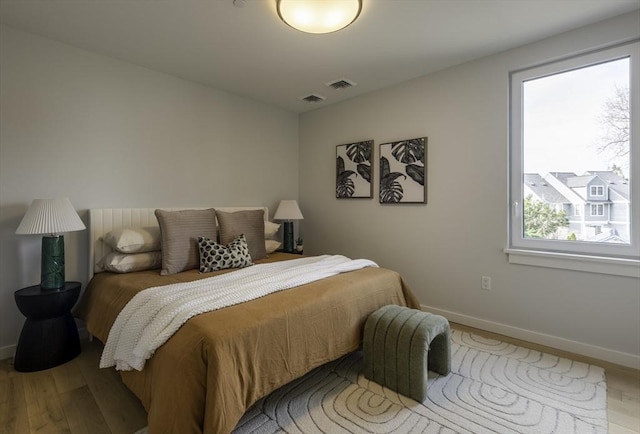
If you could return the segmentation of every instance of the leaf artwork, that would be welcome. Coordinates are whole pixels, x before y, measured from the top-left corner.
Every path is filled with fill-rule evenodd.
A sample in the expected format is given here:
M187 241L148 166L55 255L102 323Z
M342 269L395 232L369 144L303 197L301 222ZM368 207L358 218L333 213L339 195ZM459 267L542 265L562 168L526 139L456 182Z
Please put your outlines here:
M380 144L380 203L426 203L426 147L427 137L412 139Z
M419 184L424 186L424 166L420 166L415 164L410 164L406 166L405 171L409 177Z
M345 170L345 164L343 158L338 156L336 160L336 194L338 198L344 198L351 197L355 191L355 186L353 180L349 178L356 172L349 170Z
M404 193L402 185L397 180L397 178L402 177L406 178L406 176L399 172L391 172L389 162L385 157L380 157L380 178L381 176L380 185L380 203L397 203L401 201Z
M363 142L360 142L347 145L346 154L350 160L356 163L361 163L370 162L371 158L371 141L367 141Z
M357 171L367 182L371 182L371 166L368 164L358 164L357 167Z
M373 141L369 140L350 144L338 145L336 149L337 158L336 177L336 198L357 198L372 197L372 171L371 162Z
M415 139L397 142L391 145L392 150L391 153L396 160L407 165L405 171L408 176L420 185L424 186L424 168L425 154L424 139L420 138L419 139ZM416 163L421 162L422 165Z
M415 139L397 142L392 144L392 156L398 161L404 164L410 164L418 162L422 162L424 165L425 157L424 139L420 138L421 139Z

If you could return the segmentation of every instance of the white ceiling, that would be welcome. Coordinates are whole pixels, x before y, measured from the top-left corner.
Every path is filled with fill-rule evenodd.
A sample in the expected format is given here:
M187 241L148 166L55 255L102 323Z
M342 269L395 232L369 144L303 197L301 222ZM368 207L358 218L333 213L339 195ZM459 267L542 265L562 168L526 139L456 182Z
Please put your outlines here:
M231 0L0 0L0 22L9 26L247 97L299 113L314 109L474 59L531 42L640 8L640 0L364 0L362 13L355 23L343 30L327 35L306 34L292 29L279 20L275 8L275 0L246 0L243 8L235 7ZM358 86L343 90L329 89L324 83L344 77L356 82ZM326 101L313 104L302 102L298 98L314 92L326 97Z

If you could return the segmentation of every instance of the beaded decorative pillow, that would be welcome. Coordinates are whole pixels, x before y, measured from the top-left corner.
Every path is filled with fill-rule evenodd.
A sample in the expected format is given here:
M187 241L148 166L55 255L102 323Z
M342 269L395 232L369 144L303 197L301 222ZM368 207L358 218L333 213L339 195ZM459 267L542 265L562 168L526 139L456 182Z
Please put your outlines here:
M200 254L200 265L199 270L204 273L223 269L236 268L242 268L253 265L252 259L250 254L245 236L241 234L228 244L222 244L205 237L198 237L198 243Z

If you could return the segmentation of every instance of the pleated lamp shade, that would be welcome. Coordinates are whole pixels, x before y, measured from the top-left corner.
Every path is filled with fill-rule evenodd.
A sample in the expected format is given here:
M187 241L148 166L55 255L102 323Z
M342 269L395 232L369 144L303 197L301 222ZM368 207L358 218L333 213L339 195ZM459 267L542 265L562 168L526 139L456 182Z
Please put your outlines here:
M85 226L68 198L60 198L56 199L34 199L16 230L16 234L43 234L42 241L41 270L41 288L45 290L55 290L65 286L65 264L64 241L63 233L84 230Z
M32 203L16 230L16 234L61 234L67 232L85 230L85 226L68 198L59 198L55 199L35 199Z
M296 200L281 200L273 218L276 220L300 220L304 218L299 208Z

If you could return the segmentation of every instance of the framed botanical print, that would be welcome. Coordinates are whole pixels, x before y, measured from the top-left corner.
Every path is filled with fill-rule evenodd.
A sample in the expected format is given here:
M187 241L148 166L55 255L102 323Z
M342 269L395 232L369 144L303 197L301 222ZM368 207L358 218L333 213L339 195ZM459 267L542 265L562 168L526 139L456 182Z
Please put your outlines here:
M372 172L373 140L370 140L336 146L336 198L373 198Z
M380 166L379 199L380 203L427 203L426 186L427 174L426 169L427 137L418 138L380 144Z

